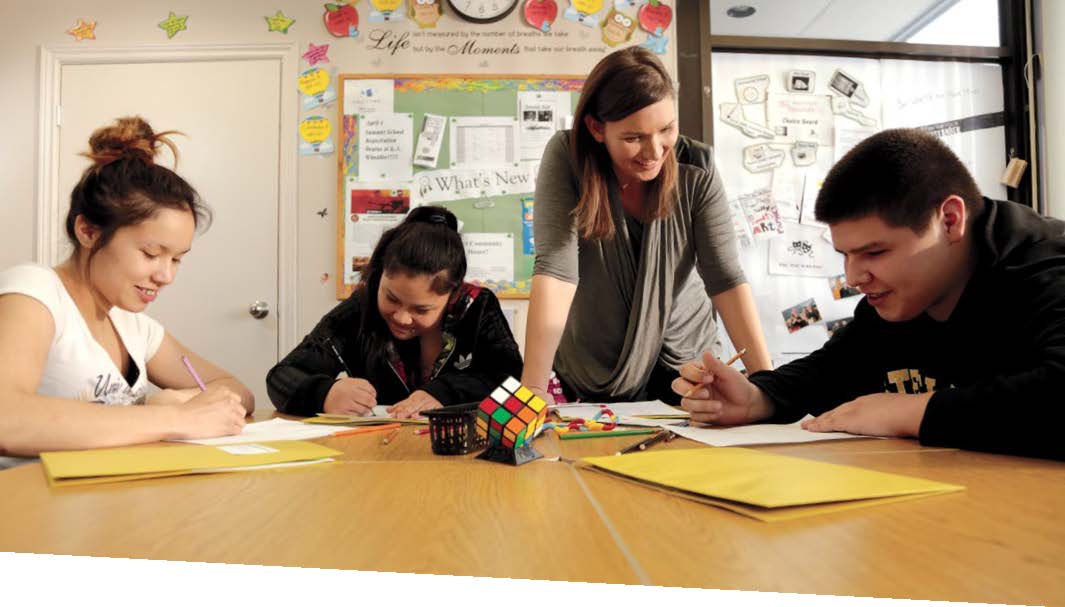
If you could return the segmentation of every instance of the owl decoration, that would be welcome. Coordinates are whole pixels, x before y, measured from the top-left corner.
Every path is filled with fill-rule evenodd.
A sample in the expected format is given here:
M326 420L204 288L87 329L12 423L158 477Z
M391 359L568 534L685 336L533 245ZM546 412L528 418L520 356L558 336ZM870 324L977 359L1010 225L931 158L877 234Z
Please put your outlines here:
M611 47L615 47L620 44L627 42L631 39L637 25L635 19L619 11L615 8L612 8L601 23L602 35L602 40Z
M408 0L409 11L408 12L410 18L422 29L429 28L435 28L437 23L442 15L442 0Z

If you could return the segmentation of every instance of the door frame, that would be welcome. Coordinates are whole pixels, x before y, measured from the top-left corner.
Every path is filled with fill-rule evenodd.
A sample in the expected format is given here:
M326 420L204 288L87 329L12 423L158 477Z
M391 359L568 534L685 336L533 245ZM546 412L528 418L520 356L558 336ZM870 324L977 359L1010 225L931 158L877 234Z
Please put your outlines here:
M41 45L39 57L39 113L37 173L35 200L36 229L35 262L49 266L60 263L60 197L67 194L58 191L59 143L61 69L67 65L148 63L170 63L275 59L280 61L280 111L278 199L278 300L276 305L279 355L292 349L297 343L298 296L298 213L297 123L298 107L297 91L298 49L295 43L274 43L268 44L218 45L139 45L115 47L79 47L67 45Z

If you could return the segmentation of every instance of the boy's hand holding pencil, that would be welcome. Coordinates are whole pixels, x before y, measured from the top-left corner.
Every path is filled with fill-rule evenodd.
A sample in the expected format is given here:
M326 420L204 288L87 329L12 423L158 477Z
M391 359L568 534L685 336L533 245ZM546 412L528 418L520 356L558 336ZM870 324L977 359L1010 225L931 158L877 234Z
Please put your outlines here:
M764 394L741 373L729 365L739 358L746 350L742 350L726 363L709 353L703 353L703 363L693 362L683 365L680 371L681 377L673 381L672 388L675 393L682 395L681 406L691 414L692 421L722 425L737 425L755 422L769 417L772 413L772 404Z

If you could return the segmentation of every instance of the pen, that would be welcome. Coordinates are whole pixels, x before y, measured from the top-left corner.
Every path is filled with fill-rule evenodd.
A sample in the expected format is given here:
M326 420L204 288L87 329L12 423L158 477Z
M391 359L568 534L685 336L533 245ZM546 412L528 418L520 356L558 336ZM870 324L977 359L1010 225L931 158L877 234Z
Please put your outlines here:
M621 450L617 451L615 455L621 455L638 451L642 451L653 445L664 441L668 442L674 435L671 431L663 430L650 437Z
M201 391L206 391L206 387L204 383L193 367L190 361L187 356L182 356L182 361L184 365L188 372L194 380Z
M353 377L350 369L331 339L326 336L325 340L328 344L330 348L333 352L337 359L341 364L345 372L349 377Z
M382 441L381 445L387 445L398 435L399 427L395 427Z
M729 366L738 360L747 352L747 348L743 348L731 357L725 364L725 366ZM681 398L688 398L692 394L705 386L705 383L697 383L684 394Z

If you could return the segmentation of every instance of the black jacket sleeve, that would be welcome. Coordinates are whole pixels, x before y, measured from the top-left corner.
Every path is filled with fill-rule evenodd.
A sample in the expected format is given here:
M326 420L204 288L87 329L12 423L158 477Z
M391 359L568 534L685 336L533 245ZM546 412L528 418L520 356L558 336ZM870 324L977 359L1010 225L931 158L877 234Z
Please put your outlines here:
M863 300L856 309L854 320L839 330L821 348L810 354L773 370L762 371L752 374L749 380L765 393L774 404L774 414L767 423L789 423L799 420L807 414L819 415L859 396L883 391L876 369L868 364L868 349L870 342L875 341L870 325L876 312Z
M986 355L1024 361L1022 370L1009 373L991 374L985 379L965 386L937 390L930 400L920 427L919 437L922 444L943 446L1027 456L1065 460L1065 442L1060 434L1065 422L1065 408L1061 405L1065 386L1065 267L1034 269L1039 275L1012 282L1011 296L1026 303L1024 313L1011 318L998 318L991 322L1013 323L1015 332L1032 336L1028 352L987 351ZM979 348L980 335L973 335L974 343L968 346Z
M463 326L456 332L464 338L472 340L472 349L460 342L446 365L436 377L421 388L445 405L450 405L483 400L509 376L520 379L523 363L519 350L496 296L486 289L476 298L484 302L469 311L462 320ZM456 367L457 357L463 353L471 354L469 366L461 370Z
M338 305L324 317L296 348L269 371L266 378L268 395L279 412L295 415L312 416L323 411L324 400L341 370L358 373L356 369L345 369L333 348L342 353L347 352L344 361L350 364L357 364L353 348L349 347L342 327L356 327L360 307L356 297L351 297Z

